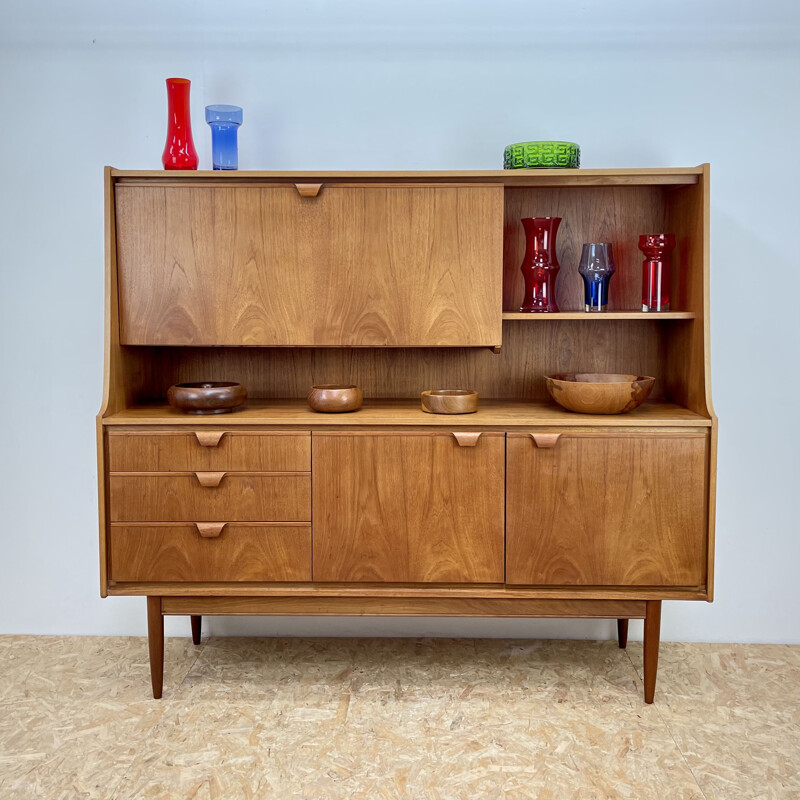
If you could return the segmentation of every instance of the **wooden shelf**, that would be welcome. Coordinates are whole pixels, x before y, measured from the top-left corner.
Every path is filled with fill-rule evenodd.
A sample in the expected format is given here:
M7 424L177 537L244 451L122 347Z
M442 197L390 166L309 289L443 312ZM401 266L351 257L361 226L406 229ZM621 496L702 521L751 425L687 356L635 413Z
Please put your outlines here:
M696 318L696 312L687 311L645 312L634 310L627 311L589 312L573 311L569 312L545 313L502 312L502 320L546 321L563 320L586 320L599 321L622 320L690 320Z
M105 418L102 422L108 426L169 425L182 424L193 427L217 426L260 425L315 427L409 426L442 428L465 427L502 427L557 426L654 427L658 426L711 427L711 420L671 402L648 402L632 412L620 415L586 415L567 412L556 404L499 400L481 400L479 409L475 414L455 415L436 415L423 412L417 399L366 400L360 411L340 414L324 414L312 411L302 399L251 400L241 409L229 414L204 416L186 415L161 402L130 408Z

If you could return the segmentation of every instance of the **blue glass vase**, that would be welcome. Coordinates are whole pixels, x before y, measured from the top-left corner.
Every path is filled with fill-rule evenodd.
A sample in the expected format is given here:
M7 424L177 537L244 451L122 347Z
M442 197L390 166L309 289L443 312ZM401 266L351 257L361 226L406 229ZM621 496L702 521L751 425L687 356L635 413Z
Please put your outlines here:
M584 280L585 312L600 312L605 311L607 306L610 280L616 270L611 243L588 243L583 245L579 271Z
M230 105L210 105L205 107L205 118L212 131L212 161L214 170L238 170L238 148L237 139L238 129L243 120L242 107Z

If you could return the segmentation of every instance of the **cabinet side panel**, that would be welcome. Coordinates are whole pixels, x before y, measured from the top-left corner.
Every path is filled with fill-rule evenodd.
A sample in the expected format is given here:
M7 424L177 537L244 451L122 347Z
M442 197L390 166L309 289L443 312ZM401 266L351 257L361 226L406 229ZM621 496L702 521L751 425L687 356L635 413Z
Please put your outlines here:
M707 416L713 415L710 393L710 368L708 304L708 202L707 179L705 175L699 184L674 190L668 194L667 228L677 237L672 263L672 306L695 312L696 319L677 323L670 327L665 368L666 390L668 397L695 412Z

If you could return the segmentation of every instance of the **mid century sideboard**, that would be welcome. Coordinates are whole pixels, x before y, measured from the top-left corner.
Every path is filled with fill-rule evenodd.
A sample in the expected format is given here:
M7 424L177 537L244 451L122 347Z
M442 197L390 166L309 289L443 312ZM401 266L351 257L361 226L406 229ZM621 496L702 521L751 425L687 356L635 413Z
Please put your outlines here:
M716 437L709 368L709 168L536 170L464 172L163 172L106 170L106 335L104 395L98 420L101 595L146 595L153 695L162 696L164 615L189 615L198 642L202 615L341 615L616 618L620 645L625 647L628 619L644 619L644 697L653 702L662 600L712 600ZM649 401L627 415L603 416L572 414L549 401L543 375L563 371L638 373L658 378ZM558 314L520 314L524 241L521 217L560 216ZM239 380L250 392L246 407L224 416L188 416L164 401L170 384L200 380ZM640 233L674 232L670 312L642 313ZM578 263L582 242L613 241L618 265L606 314L584 314ZM354 383L365 392L362 410L343 414L316 414L304 401L309 386L320 383ZM433 388L472 388L481 393L478 413L447 417L421 412L420 391Z

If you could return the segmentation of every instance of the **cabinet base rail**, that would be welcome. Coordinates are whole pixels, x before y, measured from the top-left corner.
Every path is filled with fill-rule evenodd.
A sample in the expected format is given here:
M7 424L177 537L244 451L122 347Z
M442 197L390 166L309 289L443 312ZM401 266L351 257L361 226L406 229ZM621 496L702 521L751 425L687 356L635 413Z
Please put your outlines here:
M444 616L477 617L576 618L617 619L619 647L627 647L628 619L644 619L644 701L649 704L653 702L656 682L660 634L661 600L593 600L428 598L415 600L407 598L293 597L164 597L147 595L148 640L153 698L161 698L163 689L164 651L164 615L190 616L193 642L200 644L202 616L258 615L349 616Z

